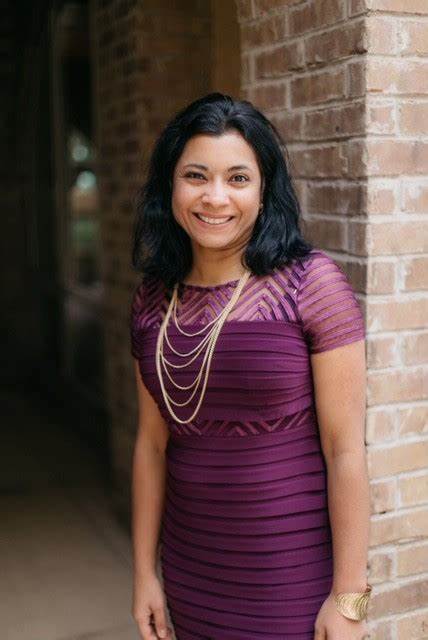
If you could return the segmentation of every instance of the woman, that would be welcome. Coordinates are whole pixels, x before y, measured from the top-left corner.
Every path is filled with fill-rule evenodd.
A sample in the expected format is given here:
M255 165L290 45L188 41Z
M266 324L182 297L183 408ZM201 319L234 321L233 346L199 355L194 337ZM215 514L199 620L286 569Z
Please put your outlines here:
M139 420L133 467L134 616L143 639L170 637L169 614L178 640L213 639L361 640L366 632L365 613L371 586L365 582L369 523L369 490L364 440L365 406L365 330L360 308L345 274L327 254L304 241L299 229L299 206L281 148L284 144L274 126L250 103L214 92L194 102L175 116L157 140L151 159L148 177L138 201L132 264L145 274L134 293L130 321L139 409ZM158 549L163 575L155 573Z

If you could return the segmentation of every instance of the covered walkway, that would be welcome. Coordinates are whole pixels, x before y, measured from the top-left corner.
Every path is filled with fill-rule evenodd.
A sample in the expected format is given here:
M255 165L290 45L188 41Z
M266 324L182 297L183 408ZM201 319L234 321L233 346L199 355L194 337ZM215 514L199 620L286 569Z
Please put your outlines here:
M3 415L0 475L0 554L1 560L0 603L1 637L10 640L137 640L139 635L131 614L132 583L131 548L129 536L112 514L103 466L93 451L80 440L78 435L65 424L60 408L44 407L37 397L4 390L1 394Z

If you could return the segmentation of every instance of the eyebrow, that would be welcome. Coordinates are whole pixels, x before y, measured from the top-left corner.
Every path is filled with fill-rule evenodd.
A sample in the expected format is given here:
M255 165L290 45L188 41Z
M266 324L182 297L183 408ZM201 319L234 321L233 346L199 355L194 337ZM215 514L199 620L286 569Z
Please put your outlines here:
M226 170L229 172L237 170L247 170L251 171L251 168L245 165L235 165ZM184 165L183 169L184 168L189 167L195 167L204 170L208 171L208 167L204 165L195 163L189 163L191 164Z

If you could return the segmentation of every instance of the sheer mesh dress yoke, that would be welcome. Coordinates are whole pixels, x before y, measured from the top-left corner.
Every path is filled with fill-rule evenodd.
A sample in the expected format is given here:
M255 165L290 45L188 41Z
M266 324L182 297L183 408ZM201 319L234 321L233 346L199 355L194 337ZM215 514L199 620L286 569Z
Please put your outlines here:
M170 436L166 450L167 472L166 498L161 531L161 563L165 593L177 639L250 640L313 640L315 618L331 587L333 572L331 531L328 513L326 465L322 450L315 406L310 354L329 350L365 338L364 321L358 301L343 271L325 252L315 248L306 256L263 277L251 275L220 333L212 361L206 393L200 411L192 422L186 421L196 406L198 395L185 407L173 407L185 424L173 420L164 403L156 371L155 352L157 337L170 300L158 282L141 283L134 292L130 316L131 350L139 365L141 376L168 425ZM177 316L180 326L195 331L217 316L230 298L238 279L216 286L180 285ZM181 335L170 322L167 333L175 349L186 352L199 343L203 334L193 338ZM189 368L172 370L173 379L182 386L192 383L201 364L201 356ZM165 375L165 388L177 402L185 402L190 392L176 389ZM182 362L165 344L165 355L173 364Z

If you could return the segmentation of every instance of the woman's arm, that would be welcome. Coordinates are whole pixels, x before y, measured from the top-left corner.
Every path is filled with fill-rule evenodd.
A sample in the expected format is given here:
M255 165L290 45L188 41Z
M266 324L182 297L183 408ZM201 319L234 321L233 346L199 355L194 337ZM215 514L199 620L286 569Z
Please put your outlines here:
M333 593L346 592L363 592L368 582L366 577L370 514L369 484L365 443L366 377L365 346L363 339L344 346L311 355L316 407L322 446L327 466L329 515L332 529L334 566Z
M138 427L133 459L132 484L132 530L134 561L134 575L136 585L147 576L153 576L156 572L158 542L165 497L165 451L169 435L168 428L165 421L160 414L158 407L142 381L137 359L134 359L139 412Z

